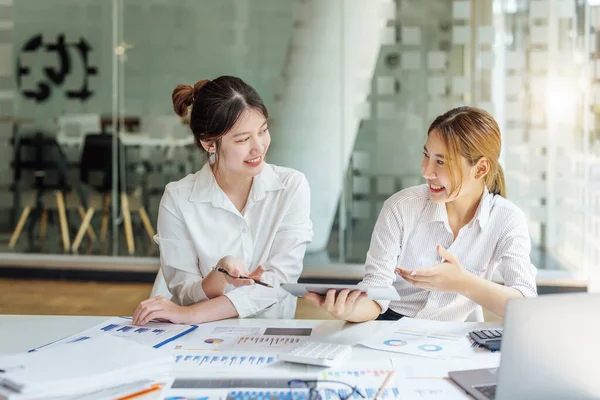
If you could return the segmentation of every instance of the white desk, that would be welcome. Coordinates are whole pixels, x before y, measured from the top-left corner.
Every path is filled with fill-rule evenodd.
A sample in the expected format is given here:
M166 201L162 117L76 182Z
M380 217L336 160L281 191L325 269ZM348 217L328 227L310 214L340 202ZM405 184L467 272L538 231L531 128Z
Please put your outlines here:
M75 333L104 321L107 317L31 316L16 316L0 315L0 354L25 351ZM361 324L352 324L341 321L325 320L285 320L231 319L210 324L221 326L249 326L292 327L313 328L311 338L315 340L325 339L330 342L356 345L364 338L375 333L394 322L373 321ZM448 370L457 369L482 368L495 367L499 365L500 354L482 353L476 354L471 358L453 358L449 360L433 360L396 353L383 352L357 346L353 348L351 363L364 362L371 362L375 360L388 360L392 358L403 364L430 362L432 366L448 368ZM302 376L295 376L289 378L305 378L309 376L315 376L324 369L317 367L304 367ZM498 327L498 324L482 323L465 323L465 330ZM176 374L176 378L189 376ZM186 337L192 337L193 333Z

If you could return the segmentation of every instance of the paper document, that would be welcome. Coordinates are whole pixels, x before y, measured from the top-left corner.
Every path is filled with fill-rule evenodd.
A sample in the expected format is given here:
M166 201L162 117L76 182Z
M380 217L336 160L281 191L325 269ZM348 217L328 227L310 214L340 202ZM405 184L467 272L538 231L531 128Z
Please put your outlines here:
M143 326L131 325L131 318L120 317L116 317L107 320L93 327L78 333L40 347L31 350L36 351L49 348L54 346L68 344L88 340L95 337L106 334L124 339L130 340L157 348L161 347L197 329L197 325L185 325L157 322L150 322Z
M388 376L392 373L391 379L385 387L379 399L392 399L399 398L400 389L396 382L397 378L394 370L389 360L375 362L365 362L363 368L345 369L329 369L320 373L318 378L320 382L318 387L322 393L323 398L332 398L331 393L332 390L338 393L338 396L342 398L350 394L351 387L356 387L359 392L368 399L373 399ZM350 398L363 398L359 395L355 394ZM344 382L349 385L342 385L335 382Z
M169 375L172 367L173 357L165 351L159 350L108 335L99 335L91 339L62 346L53 346L45 350L0 357L0 368L7 371L0 378L3 389L0 398L16 399L25 398L50 398L54 396L75 396L122 385L128 383L159 379Z
M234 327L227 327L217 327L212 330L212 334L220 335L259 335L263 334L266 328L254 327L240 327L242 326Z
M456 387L450 380L448 376L448 371L455 368L463 361L455 359L442 360L407 358L393 358L392 363L397 374L396 381L399 387L399 398L414 399L435 399L446 400L463 399L467 398L462 390Z
M227 397L227 390L214 391L215 393L208 395L199 394L198 390L190 389L174 389L169 390L163 400L221 400Z
M460 344L459 341L463 335L449 333L441 326L426 326L431 324L422 324L420 320L415 320L406 318L400 320L393 325L393 330L389 331L385 331L375 337L364 340L359 344L373 349L387 351L394 353L410 354L430 358L445 358L454 355L458 350Z
M184 340L178 341L171 346L172 351L202 351L227 350L256 351L277 352L289 350L309 340L312 330L311 328L303 328L271 327L266 328L254 327L201 326L191 335L187 336Z
M465 337L466 333L463 324L404 318L393 324L389 329L382 332L374 337L363 340L360 344L366 347L391 352L415 355L430 358L446 358L452 356L460 349L461 341Z

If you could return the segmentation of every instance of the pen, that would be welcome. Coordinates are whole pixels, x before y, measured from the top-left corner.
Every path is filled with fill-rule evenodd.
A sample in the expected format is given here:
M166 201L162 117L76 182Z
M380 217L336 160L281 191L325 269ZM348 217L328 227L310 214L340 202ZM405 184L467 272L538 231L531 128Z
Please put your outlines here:
M147 388L125 396L120 397L116 400L129 400L143 396L147 394L155 392L161 390L163 386L162 384L155 384Z
M394 371L390 371L388 375L384 381L376 394L374 398L374 400L377 400L383 393L385 388L391 379L391 378L394 373Z
M215 265L214 270L215 270L219 272L225 273L225 274L234 278L246 279L250 279L254 281L255 283L266 287L272 288L274 287L264 282L251 278L244 276L235 277L231 275L230 275L228 271L222 268L216 267Z

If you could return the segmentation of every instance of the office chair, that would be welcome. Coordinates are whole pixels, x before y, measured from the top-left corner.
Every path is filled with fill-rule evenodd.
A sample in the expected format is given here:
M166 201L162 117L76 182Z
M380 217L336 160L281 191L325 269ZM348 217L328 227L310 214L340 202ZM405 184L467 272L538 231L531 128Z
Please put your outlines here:
M65 155L55 139L37 131L34 135L19 136L15 139L13 164L14 172L12 188L15 194L15 204L19 203L21 181L25 171L32 171L34 180L32 192L27 196L27 200L9 242L9 248L14 248L26 223L30 222L29 235L32 239L33 224L29 217L40 218L40 237L44 242L48 218L48 210L56 209L59 217L59 223L64 250L68 251L70 247L70 235L67 217L67 206L75 204L81 216L86 205L81 188L77 183L67 184L67 163ZM27 158L28 150L34 153L32 159ZM88 231L89 236L93 237L93 231Z
M85 136L89 133L94 133L100 130L100 114L66 114L58 117L58 123L59 129L57 135L57 140L60 142L68 142L80 148L84 141Z
M77 252L86 230L90 225L94 214L97 209L102 209L103 211L100 233L100 241L106 241L110 211L110 204L113 185L113 136L108 134L88 134L85 138L81 156L80 169L80 181L86 184L86 188L94 189L97 193L89 194L89 204L83 221L78 231L72 246L73 252ZM120 196L125 236L129 254L134 255L135 248L130 210L137 210L146 232L152 241L155 233L145 208L138 197L128 195L122 167L117 174L118 180L117 185ZM124 157L124 148L118 140L118 155ZM120 163L124 163L123 157L121 157Z

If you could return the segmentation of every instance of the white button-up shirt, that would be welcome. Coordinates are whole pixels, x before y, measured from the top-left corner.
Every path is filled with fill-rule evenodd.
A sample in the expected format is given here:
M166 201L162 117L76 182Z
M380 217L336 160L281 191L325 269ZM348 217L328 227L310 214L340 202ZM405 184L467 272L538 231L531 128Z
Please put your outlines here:
M244 260L250 272L261 265L266 269L261 279L275 288L256 285L235 288L229 284L225 294L233 304L241 318L253 316L264 318L294 318L297 299L279 287L281 282L297 282L302 270L306 245L311 242L313 235L310 217L310 193L308 183L304 175L292 169L266 164L262 172L255 177L244 209L241 214L216 182L210 166L206 164L199 172L167 185L160 204L156 240L160 247L161 268L174 301L181 305L189 305L204 301L207 297L202 288L202 281L222 257L229 255L236 256Z
M496 268L503 278L505 286L515 288L526 297L535 297L537 293L535 278L537 270L530 261L531 244L525 217L522 211L510 201L500 196L485 192L473 219L459 231L456 240L449 225L446 205L430 202L427 184L399 191L385 202L375 227L366 261L366 270L362 284L369 286L395 286L402 300L397 301L378 301L384 313L389 308L396 312L410 317L448 321L463 321L479 305L459 293L434 292L414 286L395 274L395 268L416 269L427 267L443 262L435 249L438 244L456 256L464 269L480 277L490 280Z

